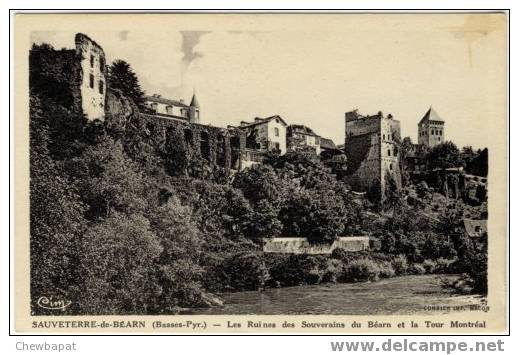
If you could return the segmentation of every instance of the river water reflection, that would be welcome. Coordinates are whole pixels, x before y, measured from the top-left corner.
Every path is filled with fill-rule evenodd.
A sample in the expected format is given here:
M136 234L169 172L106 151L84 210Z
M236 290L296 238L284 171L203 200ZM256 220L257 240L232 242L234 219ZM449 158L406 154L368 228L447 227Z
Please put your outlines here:
M189 311L189 314L332 314L357 315L390 314L437 314L456 311L455 307L481 304L484 300L482 296L464 295L456 294L453 290L444 286L444 281L454 281L460 277L456 275L425 275L421 276L406 276L365 283L309 285L274 289L269 289L263 292L251 291L219 294L226 304L222 307ZM450 311L432 310L430 306L441 307L450 306Z

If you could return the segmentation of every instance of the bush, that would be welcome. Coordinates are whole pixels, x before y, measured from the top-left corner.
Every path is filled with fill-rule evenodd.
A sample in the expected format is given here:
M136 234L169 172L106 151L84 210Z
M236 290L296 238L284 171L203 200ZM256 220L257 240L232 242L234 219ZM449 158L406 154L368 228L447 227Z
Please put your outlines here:
M394 276L395 275L395 271L392 266L392 263L388 261L382 261L384 262L379 262L379 266L380 272L379 274L380 278L390 278Z
M425 271L425 273L430 274L432 274L436 272L437 266L435 261L428 259L426 259L422 264L423 267Z
M327 258L322 256L298 255L292 255L288 256L272 256L272 260L269 267L272 283L281 285L282 286L290 286L306 284L317 284L322 281L328 267L327 264Z
M368 259L362 259L353 262L346 267L345 276L344 276L347 281L355 282L364 281L374 281L378 280L380 273L380 268L378 264L372 260Z
M413 275L424 275L426 272L425 268L420 264L416 263L414 263L410 265L407 271L408 274Z
M263 288L268 280L270 279L270 274L262 258L256 253L245 252L231 256L230 258L226 260L224 268L225 272L228 276L229 284L232 288L240 290L257 290Z
M397 256L392 260L392 266L394 270L396 275L404 275L407 273L408 267L408 262L406 256L402 254L401 254Z
M279 214L279 218L284 227L282 234L287 235L295 235L307 238L310 243L331 243L337 239L337 237L343 233L348 221L348 211L341 197L331 190L303 190L291 195L280 210Z
M436 273L445 273L443 274L451 273L455 273L453 269L453 266L456 261L456 259L437 258L436 263Z
M348 264L352 262L360 259L369 258L371 254L367 251L363 251L355 252L347 251L341 248L336 248L332 251L331 256L333 259L337 259L341 261L345 264Z
M328 259L326 264L326 268L322 277L322 282L328 282L335 283L343 277L344 271L344 265L340 260L334 259Z

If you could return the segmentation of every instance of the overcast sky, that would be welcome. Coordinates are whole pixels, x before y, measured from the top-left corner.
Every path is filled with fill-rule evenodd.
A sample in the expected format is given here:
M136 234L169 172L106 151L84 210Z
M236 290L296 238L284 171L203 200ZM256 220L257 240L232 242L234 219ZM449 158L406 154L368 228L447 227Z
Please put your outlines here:
M223 127L245 120L279 114L290 123L306 124L322 136L332 138L338 145L344 142L344 112L357 108L361 113L372 114L381 111L401 121L402 136L410 136L416 143L418 122L431 105L446 122L446 139L454 141L459 146L485 147L487 143L487 125L498 119L505 119L506 53L505 22L501 16L473 15L394 15L290 16L270 18L266 15L252 18L243 16L236 22L217 16L188 21L184 18L163 16L158 22L145 16L129 18L119 15L118 21L110 26L93 18L89 21L72 21L64 32L58 24L49 25L49 30L33 32L32 42L47 42L58 48L73 48L75 32L84 32L104 47L108 62L122 58L131 64L147 94L157 93L169 98L190 100L194 88L201 106L202 123Z

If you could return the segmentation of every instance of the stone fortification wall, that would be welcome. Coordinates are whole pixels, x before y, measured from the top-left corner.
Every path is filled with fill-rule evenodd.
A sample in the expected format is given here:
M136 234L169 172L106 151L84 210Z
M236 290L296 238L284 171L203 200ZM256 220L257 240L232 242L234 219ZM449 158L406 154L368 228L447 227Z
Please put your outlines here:
M306 238L274 238L266 240L263 249L264 252L269 253L296 254L306 254L310 255L331 254L335 248L339 248L348 251L359 251L368 250L370 247L370 238L366 236L358 236L354 237L341 237L331 244L318 244L314 245L309 243Z

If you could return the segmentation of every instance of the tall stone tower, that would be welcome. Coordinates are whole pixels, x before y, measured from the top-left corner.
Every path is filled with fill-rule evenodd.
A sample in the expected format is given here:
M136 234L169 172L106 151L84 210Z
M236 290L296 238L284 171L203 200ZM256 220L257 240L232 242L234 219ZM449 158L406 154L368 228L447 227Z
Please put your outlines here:
M431 106L424 116L418 124L418 143L427 147L431 148L435 146L444 142L445 131L444 122L442 118L437 114Z
M104 120L105 112L106 82L106 64L105 53L101 46L84 34L78 33L75 37L76 54L81 58L81 80L79 88L81 99L81 106L84 114L89 120L93 120L97 119Z
M200 123L200 107L195 93L194 93L189 107L188 110L188 116L189 122L194 123Z
M401 187L401 176L399 159L400 121L394 120L391 114L384 117L381 111L375 115L367 116L360 115L356 110L345 113L345 154L348 160L348 181L354 189L362 191L371 191L375 188L379 189L378 194L383 198L386 187L387 177L391 177L395 180L397 187Z

